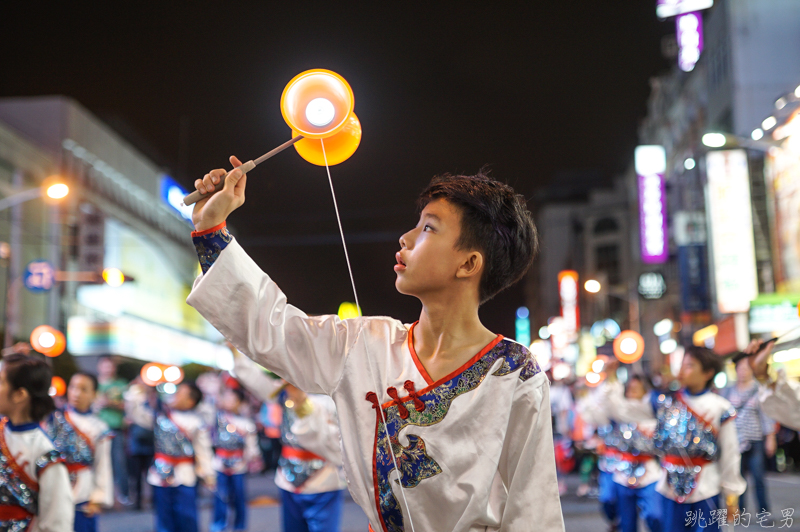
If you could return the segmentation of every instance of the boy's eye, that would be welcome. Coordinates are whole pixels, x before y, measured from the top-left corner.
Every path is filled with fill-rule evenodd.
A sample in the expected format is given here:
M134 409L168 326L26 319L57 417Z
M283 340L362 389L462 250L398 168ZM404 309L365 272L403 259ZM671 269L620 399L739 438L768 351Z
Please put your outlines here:
M427 224L425 224L422 231L433 230L433 227Z

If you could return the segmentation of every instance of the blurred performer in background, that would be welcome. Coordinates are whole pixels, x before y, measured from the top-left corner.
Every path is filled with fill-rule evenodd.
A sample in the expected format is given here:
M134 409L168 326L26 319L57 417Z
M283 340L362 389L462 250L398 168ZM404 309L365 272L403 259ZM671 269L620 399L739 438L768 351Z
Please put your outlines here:
M664 532L708 529L721 530L727 520L732 520L738 509L738 499L747 486L741 475L739 445L734 418L736 413L728 400L710 391L714 376L721 370L722 360L709 349L692 346L686 349L678 378L682 388L676 392L652 392L650 402L623 398L621 387L612 384L605 387L611 417L624 422L646 423L656 419L654 443L662 465L662 473L656 489L661 496L662 523Z
M245 397L241 389L226 388L222 393L219 402L219 409L216 416L216 427L213 433L213 443L215 452L214 469L217 473L217 490L215 496L214 515L210 532L221 532L227 529L228 506L234 508L234 532L247 530L247 500L245 488L245 475L248 471L248 465L259 456L255 423L239 414Z
M264 401L277 402L283 407L283 419L281 433L283 447L274 483L282 490L283 531L334 532L340 530L343 501L343 490L347 487L341 467L342 460L339 442L339 432L334 403L328 396L306 394L297 388L281 380L269 378L257 364L234 350L236 378L251 392Z
M67 391L68 406L62 411L58 409L48 418L44 426L46 432L65 461L70 477L75 508L74 528L76 532L97 532L97 516L103 507L109 508L114 506L114 490L111 457L111 440L113 436L107 424L92 412L92 405L96 395L98 382L94 376L88 373L78 372L71 377Z
M68 473L60 454L40 427L40 422L54 410L54 402L48 394L53 373L43 360L19 354L4 355L0 367L0 435L0 530L11 532L72 532L75 513Z
M153 496L156 513L156 532L198 532L197 503L197 483L200 478L211 491L215 488L216 478L212 466L212 456L211 441L208 428L195 410L202 399L202 393L196 385L184 382L178 386L169 406L162 404L159 399L153 409L147 405L145 392L140 385L131 386L126 395L127 414L131 421L146 428L153 428L155 439L155 461L148 474L148 483L153 486Z

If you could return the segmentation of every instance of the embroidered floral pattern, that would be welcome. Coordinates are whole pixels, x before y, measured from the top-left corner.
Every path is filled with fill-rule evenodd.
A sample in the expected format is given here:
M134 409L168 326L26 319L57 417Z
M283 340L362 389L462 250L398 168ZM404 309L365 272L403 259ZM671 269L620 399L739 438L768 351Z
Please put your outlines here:
M322 458L309 459L305 459L293 457L281 456L278 461L278 465L283 475L295 488L299 488L308 481L308 479L325 467L325 462ZM281 428L281 440L283 445L293 448L304 450L299 444L296 435L292 432L291 427L298 418L294 409L282 407L283 412ZM283 392L279 399L282 405L285 398L285 392Z
M82 467L91 467L94 462L94 449L88 437L79 431L72 425L64 412L57 410L52 415L45 428L46 433L61 456L67 464ZM77 472L75 468L68 467L70 474L70 480L74 487L77 478Z
M176 461L194 458L194 450L191 440L169 416L163 413L157 413L154 427L154 433L156 457L153 464L153 468L163 481L167 482L174 477L174 466Z
M234 239L225 226L216 231L206 234L192 237L193 241L203 273L204 275L208 271L224 249Z
M403 429L410 426L429 426L441 422L447 414L453 401L459 396L474 390L481 384L497 361L503 360L498 369L493 372L492 376L503 376L519 371L519 379L524 382L541 371L534 357L521 344L508 340L503 340L461 373L431 389L410 395L400 400L401 404L407 402L409 407L399 405L394 401L383 409L391 445L391 452L386 437L386 429L377 411L376 441L374 463L374 471L377 484L376 502L386 532L402 532L404 528L402 512L399 503L392 490L389 476L395 470L394 460L400 472L398 482L402 482L403 488L414 488L424 480L442 472L441 466L427 453L424 440L416 434L405 434L410 444L403 447L398 438ZM421 410L414 407L414 398L422 401L425 407ZM377 398L373 393L370 399L377 409Z

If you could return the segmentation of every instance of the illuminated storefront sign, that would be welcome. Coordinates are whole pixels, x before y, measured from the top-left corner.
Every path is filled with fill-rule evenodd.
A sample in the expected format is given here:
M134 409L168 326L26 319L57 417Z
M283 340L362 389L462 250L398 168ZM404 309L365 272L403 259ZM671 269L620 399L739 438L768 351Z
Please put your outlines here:
M747 312L750 307L750 302L756 298L758 290L752 220L748 165L745 150L711 151L706 157L707 173L707 196L711 233L713 265L717 304L721 313Z
M711 8L713 5L713 0L657 0L656 13L658 17L663 19L700 10Z
M640 295L646 299L659 299L665 294L667 289L666 282L662 274L655 272L646 272L639 275L638 286L638 291Z
M571 335L575 333L580 327L578 301L578 272L570 270L560 271L558 276L559 288L559 293L561 301L561 314L563 318L566 331Z
M664 174L666 167L666 157L663 146L646 145L637 147L635 151L635 167L638 178L641 258L645 264L665 263L668 256L666 197L664 179Z
M161 175L161 197L164 202L178 212L184 219L191 220L193 206L187 206L183 205L183 199L188 193L173 179L166 175Z
M763 294L751 303L749 319L749 331L753 334L761 334L765 333L780 334L800 326L800 316L798 316L798 302L800 302L800 294Z
M679 48L678 59L678 64L680 69L685 72L689 72L693 70L700 57L703 47L703 34L702 17L699 12L692 12L679 15L676 19L676 35Z

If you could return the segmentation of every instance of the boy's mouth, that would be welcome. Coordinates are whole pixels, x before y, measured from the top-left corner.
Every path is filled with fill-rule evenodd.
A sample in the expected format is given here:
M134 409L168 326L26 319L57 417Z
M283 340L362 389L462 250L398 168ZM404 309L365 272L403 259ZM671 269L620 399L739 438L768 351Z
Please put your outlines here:
M395 272L396 271L403 271L406 269L406 265L402 259L401 256L400 252L397 252L395 258L396 256L397 263L394 267Z

